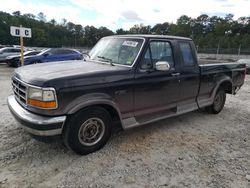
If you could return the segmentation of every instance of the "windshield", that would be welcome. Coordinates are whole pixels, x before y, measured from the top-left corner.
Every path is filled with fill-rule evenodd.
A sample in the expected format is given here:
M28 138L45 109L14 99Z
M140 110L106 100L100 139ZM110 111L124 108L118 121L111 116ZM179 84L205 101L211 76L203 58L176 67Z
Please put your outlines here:
M90 52L89 55L90 60L94 60L108 62L112 64L128 65L132 65L136 58L141 48L143 41L142 39L132 38L103 38L98 42Z

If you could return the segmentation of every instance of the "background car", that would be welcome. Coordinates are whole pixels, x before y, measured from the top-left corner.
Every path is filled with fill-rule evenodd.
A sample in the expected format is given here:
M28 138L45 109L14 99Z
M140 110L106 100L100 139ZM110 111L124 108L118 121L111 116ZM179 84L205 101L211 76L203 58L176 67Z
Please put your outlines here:
M6 57L6 63L11 67L17 67L21 64L20 61L21 56L20 54L18 55L13 55ZM24 57L29 56L37 55L37 54L41 53L41 51L35 50L34 51L30 51L24 52Z
M5 48L1 48L0 51L0 62L6 62L6 57L12 55L16 55L20 54L21 50L20 48L8 47L3 47Z
M249 74L250 74L250 59L240 59L236 62L241 63L245 63L246 65L246 73Z
M70 49L58 48L56 49L49 49L45 50L38 54L33 56L26 56L24 59L24 65L34 64L39 63L49 62L60 61L75 60L79 60L83 58L83 55L79 52L75 50Z

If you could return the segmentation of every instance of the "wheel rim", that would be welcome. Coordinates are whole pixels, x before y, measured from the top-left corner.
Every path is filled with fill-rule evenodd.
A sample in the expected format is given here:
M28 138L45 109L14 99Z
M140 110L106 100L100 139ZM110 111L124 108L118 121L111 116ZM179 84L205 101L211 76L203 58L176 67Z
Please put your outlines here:
M97 118L91 118L87 120L81 125L81 126L78 133L78 138L81 144L85 145L86 146L92 146L99 142L102 138L104 134L105 130L105 126L104 123L101 119Z
M223 99L224 101L223 97L223 93L220 92L216 94L218 95L215 96L214 103L214 108L215 110L219 110L221 107L223 103Z

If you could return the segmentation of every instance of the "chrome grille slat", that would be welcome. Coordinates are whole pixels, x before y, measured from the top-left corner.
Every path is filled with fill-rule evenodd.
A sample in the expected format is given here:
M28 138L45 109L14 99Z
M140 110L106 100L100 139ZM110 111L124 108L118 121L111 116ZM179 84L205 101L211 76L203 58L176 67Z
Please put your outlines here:
M23 104L26 105L27 86L25 84L18 80L14 78L12 80L12 88L15 96L18 101Z
M16 87L17 88L24 93L26 93L26 91L22 89L18 86L16 84L12 83L13 87Z

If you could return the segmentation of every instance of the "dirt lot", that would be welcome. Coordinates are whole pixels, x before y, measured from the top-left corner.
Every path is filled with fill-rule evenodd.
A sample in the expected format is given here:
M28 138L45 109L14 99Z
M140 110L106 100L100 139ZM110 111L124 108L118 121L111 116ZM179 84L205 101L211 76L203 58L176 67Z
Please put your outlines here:
M245 85L236 96L227 96L227 101L224 110L218 115L211 115L201 111L194 112L127 131L121 131L115 134L103 149L95 153L85 156L79 156L68 150L59 142L49 144L41 143L33 139L20 128L9 112L6 102L7 95L11 94L10 77L13 70L5 65L0 65L0 135L0 187L123 187L244 187L250 187L250 183L247 179L250 174L250 79L248 75Z

